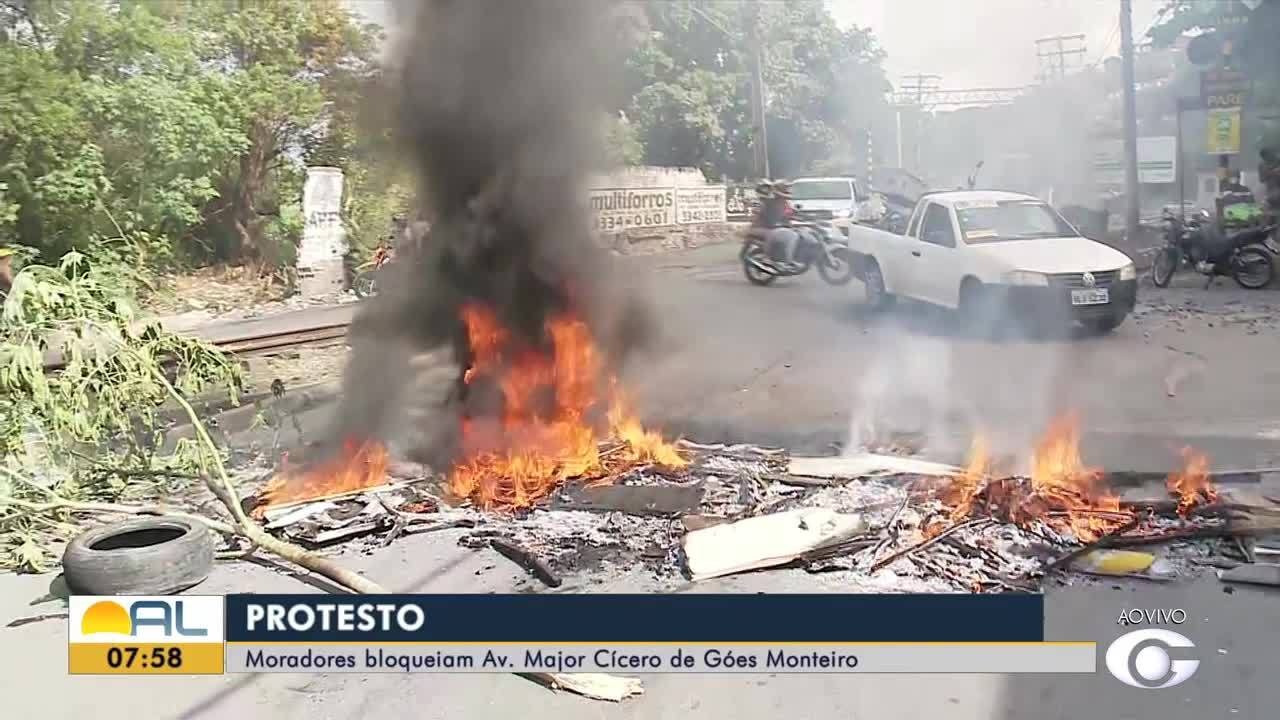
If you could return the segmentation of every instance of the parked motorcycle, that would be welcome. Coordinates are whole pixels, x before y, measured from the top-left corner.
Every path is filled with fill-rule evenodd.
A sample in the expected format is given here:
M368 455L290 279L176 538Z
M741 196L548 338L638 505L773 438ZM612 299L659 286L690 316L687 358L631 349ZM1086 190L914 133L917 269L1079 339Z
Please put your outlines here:
M356 296L362 299L377 294L378 275L383 267L394 258L394 247L384 242L375 249L369 261L357 267L352 282L352 289Z
M789 262L776 257L769 246L765 233L754 231L748 232L740 252L745 278L754 285L767 286L780 277L788 277L802 275L815 265L823 280L832 285L844 285L850 282L855 274L847 238L828 223L810 222L793 222L789 227L797 232L799 236Z
M1165 245L1155 257L1152 267L1152 281L1158 287L1167 287L1178 270L1186 266L1206 276L1206 289L1217 276L1231 276L1242 288L1259 289L1271 284L1275 271L1274 258L1280 251L1270 239L1277 226L1273 224L1248 228L1223 235L1207 212L1202 211L1184 219L1166 210L1164 214L1165 232Z

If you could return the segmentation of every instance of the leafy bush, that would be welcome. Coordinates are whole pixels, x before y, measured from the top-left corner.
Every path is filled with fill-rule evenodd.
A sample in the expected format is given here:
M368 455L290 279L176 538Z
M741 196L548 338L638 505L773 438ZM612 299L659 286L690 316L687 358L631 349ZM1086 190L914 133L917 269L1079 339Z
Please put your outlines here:
M164 331L157 321L139 320L131 300L141 280L134 268L137 247L131 240L97 241L93 258L72 250L55 265L31 264L18 273L0 312L0 567L41 570L48 559L47 536L64 537L76 528L29 511L23 505L55 497L77 500L111 500L165 489L156 483L168 473L193 473L202 463L198 446L181 440L169 451L164 451L162 411L174 391L187 398L212 390L228 393L234 403L243 386L238 364L206 343ZM62 369L46 373L45 362L50 355L61 355Z

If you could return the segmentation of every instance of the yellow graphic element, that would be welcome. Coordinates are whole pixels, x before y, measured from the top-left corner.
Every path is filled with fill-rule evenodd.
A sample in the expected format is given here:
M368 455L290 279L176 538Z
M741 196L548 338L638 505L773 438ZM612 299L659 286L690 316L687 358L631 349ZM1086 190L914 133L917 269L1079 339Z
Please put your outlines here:
M223 643L71 643L68 649L68 669L70 674L106 675L211 674L223 674L225 654Z
M1231 109L1212 110L1208 112L1208 124L1207 153L1219 155L1240 153L1241 140L1241 108L1229 108Z
M132 622L128 613L120 604L112 601L98 601L86 609L81 620L81 633L85 635L100 633L114 633L129 635L132 631Z

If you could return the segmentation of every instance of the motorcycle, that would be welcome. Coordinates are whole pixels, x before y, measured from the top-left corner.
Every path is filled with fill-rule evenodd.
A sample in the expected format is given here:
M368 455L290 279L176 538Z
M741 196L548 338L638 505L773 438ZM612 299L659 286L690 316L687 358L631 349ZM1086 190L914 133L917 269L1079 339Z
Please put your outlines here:
M805 274L814 264L823 280L832 285L845 285L851 281L855 271L848 245L848 239L829 223L813 222L793 222L789 227L797 232L798 238L790 261L777 258L769 245L766 234L755 229L748 232L740 252L745 278L754 285L767 286L780 277L790 277Z
M1275 271L1273 257L1280 254L1271 237L1277 228L1275 224L1251 227L1224 235L1216 226L1207 212L1201 211L1185 220L1167 210L1164 214L1165 232L1165 245L1155 257L1152 267L1152 281L1158 287L1167 287L1178 269L1186 266L1207 277L1206 290L1217 276L1231 276L1242 288L1259 289L1271 284Z
M881 229L899 235L903 235L907 232L908 218L904 213L894 209L889 209L876 224Z
M395 254L394 249L390 244L382 243L375 249L369 261L357 267L352 282L352 289L358 298L364 299L377 293L377 280L382 267L392 260Z

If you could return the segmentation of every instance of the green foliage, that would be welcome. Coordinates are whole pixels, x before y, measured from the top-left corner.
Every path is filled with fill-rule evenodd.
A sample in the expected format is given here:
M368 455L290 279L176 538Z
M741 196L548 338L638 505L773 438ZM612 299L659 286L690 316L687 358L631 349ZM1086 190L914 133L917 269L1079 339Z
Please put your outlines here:
M609 118L606 123L606 131L605 146L609 153L609 162L616 166L632 166L643 163L645 149L640 140L639 135L634 125L624 115L614 118Z
M1168 0L1161 17L1162 21L1151 28L1149 35L1153 43L1162 47L1169 47L1185 34L1196 31L1214 31L1231 42L1232 50L1231 62L1250 76L1253 82L1253 103L1261 107L1273 107L1280 103L1280 27L1280 4L1274 0L1268 0L1251 11L1235 0L1236 10L1228 14L1228 2L1206 2L1202 0ZM1229 21L1230 16L1247 18L1247 22Z
M228 393L234 402L242 387L239 365L202 342L164 331L156 321L139 321L131 300L140 280L132 269L138 255L134 241L93 239L97 251L92 260L76 251L66 253L56 265L32 264L18 273L0 314L0 568L40 569L45 560L41 534L66 535L70 527L49 527L47 519L13 505L13 501L39 502L53 496L75 500L115 500L141 492L156 493L155 477L163 472L192 472L203 464L195 446L180 441L169 453L162 450L165 406L171 385L185 398L214 390ZM62 356L63 369L46 374L45 359L51 352Z
M148 263L161 264L172 258L198 261L288 258L298 235L284 208L298 201L300 165L324 145L351 146L352 126L345 116L360 101L348 91L378 70L372 62L377 33L358 24L338 0L259 0L252 2L161 0L44 0L0 11L0 115L0 180L7 188L0 211L0 239L37 247L48 262L71 250L87 251L94 236L127 232L155 243L142 254Z
M393 220L397 217L408 218L413 198L409 178L402 176L398 177L382 171L374 172L369 166L362 164L352 164L347 171L343 207L344 226L354 261L358 263L367 259L378 245L389 237L393 230Z
M820 0L780 3L678 1L646 4L647 33L642 33L628 59L626 88L633 97L626 111L643 146L645 163L661 165L696 165L714 177L748 177L752 170L749 33L752 5L758 6L760 32L766 49L764 66L771 165L774 175L793 175L825 164L845 165L865 143L865 129L876 125L889 112L884 96L888 86L882 67L883 54L868 31L856 28L840 30Z

